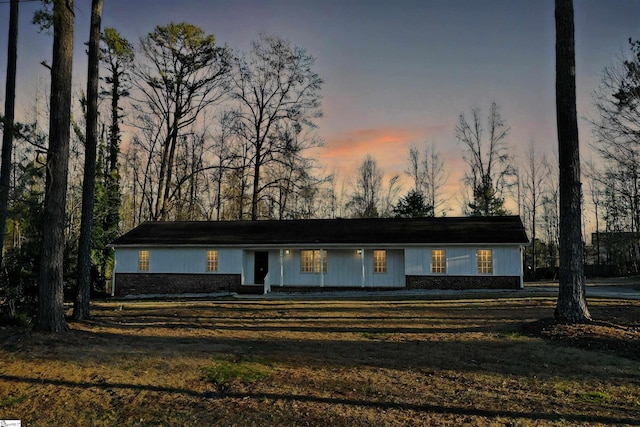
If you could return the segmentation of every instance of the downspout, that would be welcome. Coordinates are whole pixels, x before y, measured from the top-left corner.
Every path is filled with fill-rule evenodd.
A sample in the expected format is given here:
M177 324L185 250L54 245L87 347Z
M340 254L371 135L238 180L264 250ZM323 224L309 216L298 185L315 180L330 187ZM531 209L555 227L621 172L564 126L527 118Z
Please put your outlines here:
M114 255L114 265L112 271L112 283L111 296L114 297L115 295L116 274L117 260L115 249L115 247L113 247Z
M521 290L524 289L524 282L523 278L524 274L524 268L523 263L524 259L523 257L524 249L524 248L521 244L520 249L520 288Z

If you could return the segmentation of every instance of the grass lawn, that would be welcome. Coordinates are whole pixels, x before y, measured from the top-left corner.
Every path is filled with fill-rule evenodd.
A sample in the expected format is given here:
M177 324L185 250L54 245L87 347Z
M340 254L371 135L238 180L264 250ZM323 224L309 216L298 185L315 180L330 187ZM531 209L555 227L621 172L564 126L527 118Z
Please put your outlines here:
M594 325L558 326L538 320L552 317L555 300L544 298L477 299L456 301L409 299L387 300L242 300L167 302L100 302L92 305L93 321L71 324L72 331L62 334L43 334L11 328L0 328L0 419L22 419L22 425L142 426L167 425L192 426L221 425L251 426L375 426L472 425L486 426L593 425L640 425L640 301L589 300L593 317L605 321Z

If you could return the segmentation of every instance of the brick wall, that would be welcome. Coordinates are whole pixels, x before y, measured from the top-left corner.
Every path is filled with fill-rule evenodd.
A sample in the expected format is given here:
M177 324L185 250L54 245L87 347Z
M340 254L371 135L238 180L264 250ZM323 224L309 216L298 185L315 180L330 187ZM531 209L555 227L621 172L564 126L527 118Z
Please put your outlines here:
M131 273L116 273L115 296L150 294L170 294L195 293L237 292L241 284L241 276L238 274L153 274Z
M344 292L348 291L367 292L394 290L403 290L403 287L373 287L369 286L365 287L355 286L327 286L323 287L315 286L293 286L288 285L284 286L271 286L270 291L273 293L297 293L312 292L316 293L329 292Z
M242 291L240 274L154 274L132 273L116 273L116 296L152 294L210 293L223 292L238 292ZM520 278L516 276L406 276L406 289L434 289L453 290L476 289L519 289L520 283ZM274 285L271 292L302 292L307 291L316 292L320 291L359 290L364 290L358 287L347 288L337 287L285 287L283 290ZM368 290L382 290L382 288L364 288Z
M476 289L519 289L520 285L520 278L516 276L406 276L406 289L434 289L453 290Z

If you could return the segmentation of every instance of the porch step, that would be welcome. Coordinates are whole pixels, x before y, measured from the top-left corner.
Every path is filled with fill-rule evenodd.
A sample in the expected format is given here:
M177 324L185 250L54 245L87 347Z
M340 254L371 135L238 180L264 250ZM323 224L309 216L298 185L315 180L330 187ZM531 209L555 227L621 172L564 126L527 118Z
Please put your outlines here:
M237 287L237 292L238 294L247 295L262 295L264 291L264 286L262 285L241 285Z

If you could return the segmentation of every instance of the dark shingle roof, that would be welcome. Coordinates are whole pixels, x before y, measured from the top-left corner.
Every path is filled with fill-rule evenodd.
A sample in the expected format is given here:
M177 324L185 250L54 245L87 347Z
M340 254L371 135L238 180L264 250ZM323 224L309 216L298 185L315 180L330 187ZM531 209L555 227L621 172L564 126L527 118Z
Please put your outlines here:
M353 244L437 244L504 243L521 244L529 242L519 216L504 216L502 217L459 217L399 219L395 218L339 219L239 221L161 222L146 222L115 240L112 246L129 245L158 245L162 246L179 245L240 245Z

